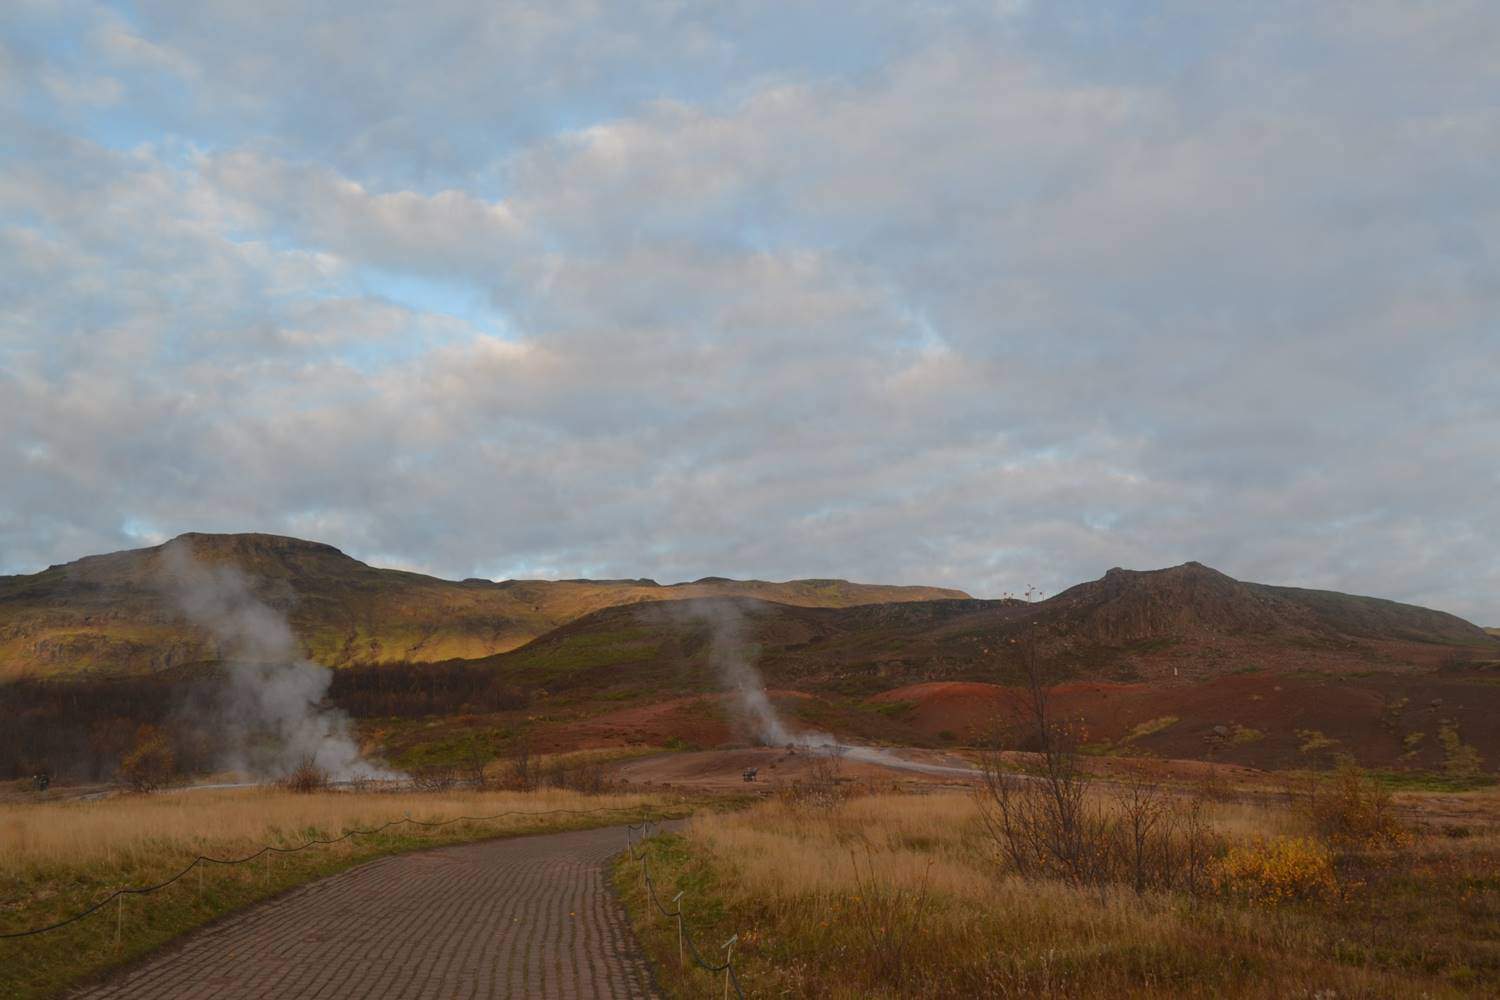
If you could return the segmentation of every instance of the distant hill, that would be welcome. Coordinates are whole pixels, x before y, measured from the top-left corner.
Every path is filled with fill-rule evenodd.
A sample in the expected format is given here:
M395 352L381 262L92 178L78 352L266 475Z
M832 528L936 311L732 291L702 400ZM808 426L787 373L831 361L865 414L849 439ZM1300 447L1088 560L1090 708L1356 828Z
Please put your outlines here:
M166 544L184 546L201 565L237 567L253 583L257 597L286 614L300 643L312 658L331 666L483 657L517 647L565 623L604 608L625 604L727 596L754 598L786 605L844 607L858 604L968 597L963 592L941 588L870 585L838 580L800 580L781 583L713 578L665 587L650 580L492 581L473 579L460 582L369 566L326 544L267 534L186 534ZM155 670L218 657L219 651L211 635L188 624L165 589L164 545L84 558L31 575L0 577L0 676L125 673Z
M1117 679L1201 678L1255 670L1360 671L1500 658L1500 640L1488 631L1441 612L1374 598L1242 582L1195 562L1150 572L1116 569L1044 601L976 600L952 589L857 584L840 580L738 581L716 576L666 587L650 580L447 581L411 572L374 568L324 544L265 534L189 534L172 541L202 566L233 567L252 583L257 597L285 614L307 655L332 667L461 659L481 661L540 686L612 686L626 679L707 677L714 622L736 621L737 642L749 645L773 682L859 693L920 681L1015 679L1021 648L1034 647L1057 676ZM0 676L134 673L217 659L222 653L212 636L187 622L166 588L166 545L85 558L32 575L0 577Z
M1102 579L1080 584L1036 606L1048 619L1101 642L1123 642L1202 635L1279 637L1319 642L1354 640L1470 645L1488 641L1484 630L1454 615L1392 601L1333 592L1242 582L1194 561L1173 568L1151 571L1110 570Z
M1195 562L1156 571L1111 570L1100 579L1075 586L1045 601L936 600L842 608L791 607L748 600L704 600L676 606L669 615L653 607L615 607L587 615L521 648L486 661L520 682L554 689L697 684L714 687L712 658L725 655L713 642L715 623L734 620L735 645L756 658L769 683L796 689L867 694L914 682L947 680L1016 681L1021 675L1021 650L1034 647L1052 677L1128 680L1202 679L1236 673L1295 670L1341 674L1500 660L1500 642L1482 629L1446 613L1374 598L1241 582Z

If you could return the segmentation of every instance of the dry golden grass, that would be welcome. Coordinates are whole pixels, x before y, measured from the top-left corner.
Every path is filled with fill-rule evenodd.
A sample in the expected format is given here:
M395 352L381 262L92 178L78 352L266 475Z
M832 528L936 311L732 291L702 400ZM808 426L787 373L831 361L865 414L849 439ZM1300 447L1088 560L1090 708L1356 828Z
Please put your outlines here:
M351 828L369 828L404 817L434 822L465 815L476 816L515 810L536 814L551 810L638 809L659 800L639 794L587 796L567 791L420 794L414 793L372 794L349 793L299 794L268 787L248 789L217 789L150 795L123 795L91 802L27 804L0 807L0 879L20 877L43 868L117 866L130 869L174 855L190 860L195 853L229 856L267 843L284 846L305 841L309 830L338 833ZM487 826L497 834L535 824L538 818L521 815L493 821Z
M48 997L95 973L138 956L199 924L285 889L380 855L468 840L636 821L644 810L664 811L664 799L642 794L584 795L573 791L412 793L338 792L299 794L270 787L119 796L93 802L0 805L0 933L38 927L75 914L119 888L158 883L179 871L199 854L225 858L251 854L266 844L290 848L313 838L332 839L354 828L370 829L406 817L427 822L512 813L492 820L456 822L434 830L403 823L383 831L242 866L201 866L186 878L158 892L126 899L121 942L115 944L115 905L62 929L31 937L0 941L0 997Z
M665 899L686 888L699 941L706 943L740 933L740 968L752 995L822 997L1110 996L1379 997L1486 995L1500 983L1500 911L1500 839L1492 829L1457 839L1435 833L1420 837L1402 858L1373 859L1347 900L1293 900L1273 908L1230 896L1203 897L1075 887L1057 881L1027 880L1003 872L969 795L858 797L830 810L810 810L771 801L741 813L698 815L681 835L653 841L651 863ZM1308 835L1294 811L1269 804L1209 803L1208 819L1229 844ZM678 996L700 996L707 979L675 970L675 927L650 919L628 862L618 876L647 942L662 958L664 984Z

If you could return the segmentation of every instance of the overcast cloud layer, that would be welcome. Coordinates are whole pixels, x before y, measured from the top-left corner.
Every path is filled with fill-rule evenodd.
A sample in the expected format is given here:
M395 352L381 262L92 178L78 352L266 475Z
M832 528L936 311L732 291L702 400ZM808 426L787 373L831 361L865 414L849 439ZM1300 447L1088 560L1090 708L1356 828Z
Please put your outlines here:
M461 576L822 576L953 585L984 596L1198 559L1241 578L1382 594L1500 625L1500 4L1471 2L741 4L427 3L11 0L0 14L0 572L27 572L88 553L154 543L185 530L264 530L326 540L367 561Z

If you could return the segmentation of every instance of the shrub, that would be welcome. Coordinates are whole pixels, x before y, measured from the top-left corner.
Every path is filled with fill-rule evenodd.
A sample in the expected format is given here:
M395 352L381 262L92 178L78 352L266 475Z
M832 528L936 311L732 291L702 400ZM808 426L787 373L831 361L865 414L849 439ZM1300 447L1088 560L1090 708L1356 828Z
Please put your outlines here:
M1332 853L1326 846L1310 838L1277 838L1230 848L1215 866L1214 882L1221 891L1261 905L1276 905L1295 900L1320 900L1337 896L1337 886Z
M427 792L440 792L450 790L457 782L456 770L452 767L435 765L416 769L411 774L413 785L418 791Z
M975 794L983 830L1002 866L1024 877L1054 878L1079 886L1131 885L1137 891L1182 889L1194 893L1207 888L1206 866L1218 842L1203 818L1200 802L1176 798L1137 770L1116 783L1111 802L1090 794L1091 779L1079 762L1080 726L1053 720L1049 712L1049 693L1032 643L1021 650L1030 698L1018 725L1038 749L1034 774L1013 775L998 750L981 757L982 784ZM1129 739L1166 729L1179 720L1165 716L1137 726Z
M1397 820L1392 806L1390 792L1348 758L1342 760L1331 782L1310 782L1294 797L1294 801L1317 835L1330 850L1341 851L1403 847L1409 842L1409 836Z
M327 771L316 764L312 756L305 756L298 765L284 776L279 783L282 788L292 792L308 794L326 789L329 783L330 777Z
M1483 763L1482 759L1476 748L1463 742L1456 723L1446 719L1440 726L1438 736L1444 752L1444 770L1449 776L1460 779L1472 779L1482 775Z
M977 797L982 825L1004 868L1024 876L1059 879L1078 886L1129 885L1137 894L1153 890L1180 890L1195 894L1211 889L1210 864L1221 843L1204 818L1202 800L1177 796L1139 774L1120 779L1107 797L1091 794L1086 783L1074 772L1055 772L1038 777L1013 775L988 765Z
M501 774L501 785L507 789L523 791L533 791L539 786L542 777L540 759L532 751L529 741L524 737L519 737L512 745L505 759L505 763Z
M119 770L120 778L135 791L148 792L164 786L176 774L176 761L170 743L160 729L151 725L142 725L137 731L134 747L122 759Z
M834 747L807 751L813 755L810 759L808 779L777 785L777 795L780 801L793 808L808 807L822 809L832 809L846 801L853 792L841 779L841 760L844 750Z
M493 759L493 754L478 746L472 746L464 757L462 767L466 774L468 782L476 789L483 790L488 787L488 768Z
M556 788L567 789L587 794L599 794L608 790L609 784L604 764L596 761L586 761L573 766L568 766L561 762L555 763L549 770L546 776L547 783Z

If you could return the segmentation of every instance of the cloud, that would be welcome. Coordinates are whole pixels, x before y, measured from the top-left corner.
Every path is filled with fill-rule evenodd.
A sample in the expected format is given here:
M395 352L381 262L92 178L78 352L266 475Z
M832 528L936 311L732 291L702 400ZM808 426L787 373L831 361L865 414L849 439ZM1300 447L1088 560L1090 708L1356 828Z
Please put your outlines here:
M248 22L241 7L151 2L124 16L88 6L6 41L4 71L61 108L107 66L119 101L48 116L10 104L11 166L0 177L0 571L17 571L179 530L282 530L454 577L516 574L836 576L949 584L981 593L1058 588L1116 565L1148 567L1197 558L1241 577L1389 595L1500 623L1500 564L1486 554L1497 526L1496 247L1500 118L1492 109L1496 15L1484 5L1265 6L1164 20L1061 17L1053 7L861 6L852 14L802 10L803 45L770 44L787 12L746 6L706 13L650 4L634 20L595 10L435 4L417 13L378 6ZM52 52L70 31L108 59L90 67Z

